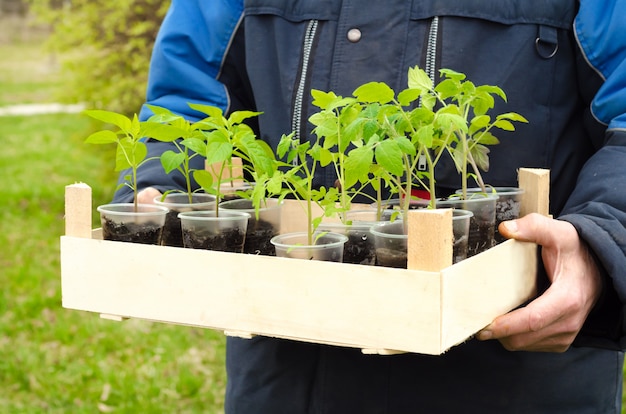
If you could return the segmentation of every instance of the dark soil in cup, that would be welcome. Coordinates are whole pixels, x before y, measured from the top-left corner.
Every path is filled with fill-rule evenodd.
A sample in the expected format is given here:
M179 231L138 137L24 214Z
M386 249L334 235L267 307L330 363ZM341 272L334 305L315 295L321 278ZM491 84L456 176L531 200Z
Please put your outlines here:
M377 266L407 269L408 256L406 251L403 251L386 248L378 248L376 250Z
M102 227L103 235L103 239L107 240L137 243L144 244L159 244L162 232L162 227L157 224L149 225L151 224L118 223L108 219L105 219Z
M467 257L471 257L484 251L492 247L494 242L494 225L477 219L475 215L470 218Z
M271 256L275 256L275 247L270 243L271 238L277 235L277 231L271 223L263 220L249 220L244 247L244 253Z
M501 235L498 230L499 224L504 221L511 220L519 218L520 210L521 206L521 202L511 198L507 198L509 199L499 200L496 204L496 222L494 234L494 240L495 244L501 243L507 239Z
M346 235L348 239L344 246L343 263L370 265L374 265L376 261L376 252L371 239L372 238L365 233L360 231L356 232L352 232L348 231Z
M208 234L200 232L187 230L182 231L184 246L188 248L201 249L226 252L241 253L245 235L238 229L230 229L217 234L212 233Z
M467 258L468 238L464 236L460 238L455 238L453 244L453 264L461 261Z
M166 215L165 224L163 230L162 241L162 245L168 246L179 247L183 247L183 243L181 222L178 216L179 212L174 210L170 210Z

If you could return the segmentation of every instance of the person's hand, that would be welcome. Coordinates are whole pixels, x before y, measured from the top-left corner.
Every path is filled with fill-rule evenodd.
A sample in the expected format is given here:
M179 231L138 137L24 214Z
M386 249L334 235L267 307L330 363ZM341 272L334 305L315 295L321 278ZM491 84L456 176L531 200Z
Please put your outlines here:
M585 244L581 241L575 228L568 222L551 219L537 214L530 214L520 219L502 223L498 229L505 237L534 242L542 246L542 257L551 285L544 293L526 306L496 318L491 324L477 334L478 340L498 339L506 349L551 352L565 352L571 345L601 293L602 287L602 280L596 264Z
M147 204L153 204L154 198L155 198L162 195L162 193L158 190L152 187L148 187L138 192L137 197L138 203Z

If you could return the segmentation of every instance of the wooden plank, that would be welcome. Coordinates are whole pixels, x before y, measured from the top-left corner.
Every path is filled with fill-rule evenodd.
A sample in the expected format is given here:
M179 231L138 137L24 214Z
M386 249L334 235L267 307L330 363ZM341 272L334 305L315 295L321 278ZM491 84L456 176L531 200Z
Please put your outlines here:
M520 168L518 172L518 179L519 187L524 189L520 211L520 217L534 212L545 216L549 216L549 203L550 181L550 171L546 169Z
M462 261L442 271L442 351L460 343L486 326L496 317L506 313L528 300L536 295L537 246L533 243L520 242L513 240L509 240L480 254Z
M432 210L423 209L419 210L409 210L408 215L408 242L407 246L408 254L408 268L437 272L452 265L453 253L453 242L452 209L440 209Z
M63 236L61 242L63 306L72 309L208 328L369 349L385 349L436 354L440 353L440 282L438 273L250 255L236 255L230 253L85 239Z
M76 237L91 238L92 226L92 192L91 187L84 183L76 183L65 187L65 234Z

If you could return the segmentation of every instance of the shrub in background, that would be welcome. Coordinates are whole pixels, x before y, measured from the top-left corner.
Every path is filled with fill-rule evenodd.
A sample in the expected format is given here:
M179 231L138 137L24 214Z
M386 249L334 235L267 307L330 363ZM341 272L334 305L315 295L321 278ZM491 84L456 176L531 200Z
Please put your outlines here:
M66 86L59 100L70 103L83 102L89 107L102 108L129 114L135 112L145 99L145 93L150 57L156 35L170 2L161 0L74 0L70 1L48 0L29 0L31 12L41 21L50 24L52 32L47 45L60 57Z

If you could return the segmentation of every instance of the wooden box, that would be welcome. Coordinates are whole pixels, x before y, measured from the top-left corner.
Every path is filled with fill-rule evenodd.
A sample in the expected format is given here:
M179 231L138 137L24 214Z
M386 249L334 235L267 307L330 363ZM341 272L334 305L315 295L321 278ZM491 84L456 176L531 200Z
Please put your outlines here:
M409 258L411 270L238 254L107 241L102 240L100 230L91 230L91 195L88 185L76 184L66 189L66 235L61 237L62 302L64 308L93 312L112 319L134 318L221 330L228 335L247 337L259 335L359 348L368 353L412 352L437 355L466 340L497 317L522 304L534 295L537 263L537 245L509 240L485 252L454 265L436 268L452 256L439 257L431 252L433 259L425 263ZM534 211L547 214L547 170L520 170L520 186L526 190L522 208L524 212ZM285 230L293 230L294 202L285 207ZM437 246L437 240L432 239L431 246Z

